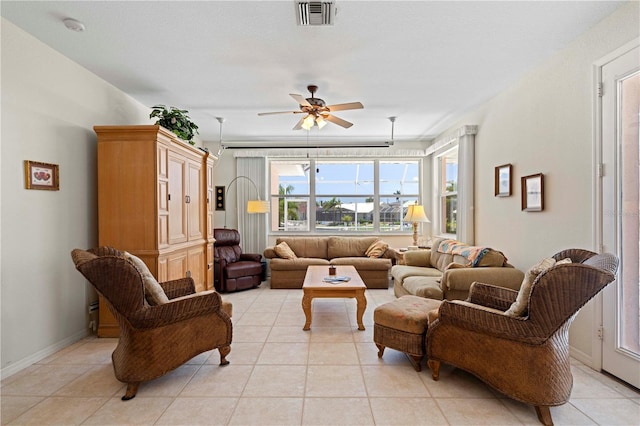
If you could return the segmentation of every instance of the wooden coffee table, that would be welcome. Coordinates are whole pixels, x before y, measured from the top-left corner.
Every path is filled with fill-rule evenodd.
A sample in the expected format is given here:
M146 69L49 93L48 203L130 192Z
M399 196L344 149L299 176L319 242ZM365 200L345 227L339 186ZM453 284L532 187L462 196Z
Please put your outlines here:
M302 307L306 317L306 322L302 330L309 330L312 320L312 298L355 298L357 302L357 322L359 330L365 330L362 319L367 305L365 294L366 286L357 272L354 266L348 265L337 265L336 276L347 276L351 278L348 282L336 283L328 283L323 281L324 278L329 276L329 265L310 265L307 269L302 289L303 289Z

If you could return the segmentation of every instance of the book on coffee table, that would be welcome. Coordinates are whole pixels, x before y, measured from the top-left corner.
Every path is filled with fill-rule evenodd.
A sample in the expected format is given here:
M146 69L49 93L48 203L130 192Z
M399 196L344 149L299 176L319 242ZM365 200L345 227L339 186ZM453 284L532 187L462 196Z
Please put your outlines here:
M329 283L339 283L346 282L350 281L351 278L347 276L328 276L323 278L323 281Z

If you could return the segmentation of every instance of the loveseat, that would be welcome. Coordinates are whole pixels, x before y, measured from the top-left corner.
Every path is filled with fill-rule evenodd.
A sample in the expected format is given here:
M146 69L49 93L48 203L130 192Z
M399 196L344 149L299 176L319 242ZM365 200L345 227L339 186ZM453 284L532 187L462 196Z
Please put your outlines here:
M271 288L278 289L294 289L302 287L308 265L345 265L353 265L367 287L380 289L389 288L389 271L392 265L393 251L388 249L388 245L377 237L346 237L325 236L321 237L278 237L275 245L266 248L263 253L264 257L268 259L271 273Z
M503 253L488 247L470 246L455 240L440 238L433 242L431 249L408 251L404 253L404 265L394 265L391 270L391 274L394 280L394 292L396 296L413 295L432 299L463 300L467 298L471 284L476 281L518 290L524 277L524 273L510 265Z

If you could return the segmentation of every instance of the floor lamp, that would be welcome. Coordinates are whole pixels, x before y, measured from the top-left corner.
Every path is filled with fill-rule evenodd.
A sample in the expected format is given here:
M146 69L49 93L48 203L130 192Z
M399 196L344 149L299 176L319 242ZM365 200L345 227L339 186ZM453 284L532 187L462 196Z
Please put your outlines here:
M424 207L416 202L413 205L409 205L407 212L403 220L406 222L412 223L413 229L413 247L418 248L417 235L418 222L430 223L430 221L426 215L424 211Z
M257 199L248 199L247 204L246 210L248 214L264 214L270 212L270 206L268 201L264 201L260 199L259 192L256 185L249 177L245 176L237 176L227 185L227 189L225 193L225 199L227 199L228 192L231 188L231 185L239 179L247 179L252 185L256 192ZM225 209L225 228L227 228L227 209Z

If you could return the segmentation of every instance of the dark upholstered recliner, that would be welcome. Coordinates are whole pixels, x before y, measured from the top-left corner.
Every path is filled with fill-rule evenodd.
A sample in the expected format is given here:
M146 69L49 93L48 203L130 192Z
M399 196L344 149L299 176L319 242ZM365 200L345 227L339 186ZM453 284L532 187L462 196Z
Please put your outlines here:
M427 355L434 380L438 380L440 363L446 363L468 371L499 391L516 400L534 405L539 419L545 425L553 425L550 408L568 402L573 383L570 365L568 334L570 325L580 308L610 283L614 281L619 259L613 254L601 254L579 249L568 249L553 255L554 265L538 271L535 266L527 274L532 281L529 294L523 294L520 302L517 291L480 283L473 283L467 301L442 301L437 317L429 326L427 334ZM515 303L525 308L521 315L510 313Z
M232 337L231 304L222 300L220 294L212 290L196 293L193 279L189 277L158 283L141 260L136 257L109 247L101 247L89 250L74 249L71 255L77 270L94 286L119 324L119 342L111 357L116 378L127 385L126 393L121 399L128 400L135 396L140 383L157 378L177 368L198 354L217 348L220 354L220 365L228 365L226 357L230 352Z
M214 284L217 291L224 292L229 292L248 289L257 287L261 284L262 278L262 254L255 254L243 253L240 244L240 236L238 231L233 229L217 228L214 231L215 244L214 242Z

